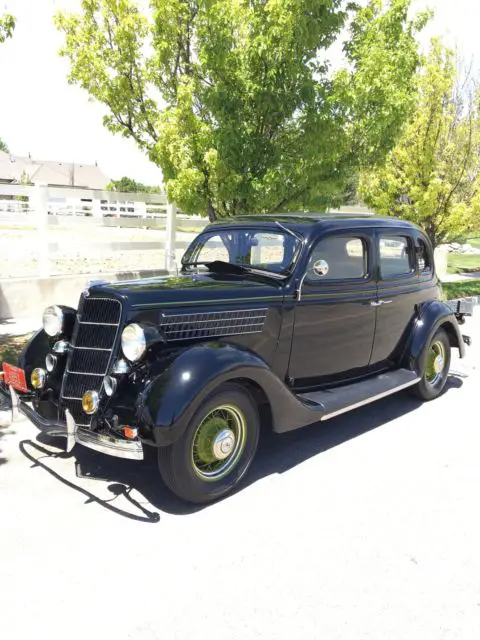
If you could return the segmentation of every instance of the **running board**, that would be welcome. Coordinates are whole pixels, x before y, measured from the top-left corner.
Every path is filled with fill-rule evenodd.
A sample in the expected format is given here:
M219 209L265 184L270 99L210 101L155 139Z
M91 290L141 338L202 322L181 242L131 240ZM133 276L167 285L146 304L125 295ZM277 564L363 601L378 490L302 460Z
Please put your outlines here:
M370 378L356 383L321 391L298 394L297 396L303 403L310 404L312 409L322 411L323 415L319 419L323 421L370 403L414 385L421 381L416 372L405 369L399 369Z

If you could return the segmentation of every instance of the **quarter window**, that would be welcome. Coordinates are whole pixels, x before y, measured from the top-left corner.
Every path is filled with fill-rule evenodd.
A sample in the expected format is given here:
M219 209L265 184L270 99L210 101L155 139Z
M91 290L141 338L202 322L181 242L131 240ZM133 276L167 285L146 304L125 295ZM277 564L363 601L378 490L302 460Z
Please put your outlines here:
M359 279L365 277L367 270L367 255L366 246L363 240L359 238L347 237L330 237L324 239L319 242L313 251L307 267L307 280L314 282L350 279Z
M390 278L408 274L412 272L411 249L410 251L411 244L407 237L399 236L382 236L379 240L379 246L380 266L382 278Z
M417 267L419 272L423 274L431 273L432 269L430 255L426 243L422 240L418 240L417 255Z

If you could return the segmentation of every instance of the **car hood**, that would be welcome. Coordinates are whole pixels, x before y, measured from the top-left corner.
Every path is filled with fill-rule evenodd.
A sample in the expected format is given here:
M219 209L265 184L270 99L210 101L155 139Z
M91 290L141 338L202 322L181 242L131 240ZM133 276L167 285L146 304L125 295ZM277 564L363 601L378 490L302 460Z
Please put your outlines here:
M89 290L92 296L112 295L120 298L130 306L137 309L167 306L208 305L219 304L259 302L283 298L283 283L272 280L262 280L243 275L193 274L187 274L178 276L166 276L104 284L93 285Z

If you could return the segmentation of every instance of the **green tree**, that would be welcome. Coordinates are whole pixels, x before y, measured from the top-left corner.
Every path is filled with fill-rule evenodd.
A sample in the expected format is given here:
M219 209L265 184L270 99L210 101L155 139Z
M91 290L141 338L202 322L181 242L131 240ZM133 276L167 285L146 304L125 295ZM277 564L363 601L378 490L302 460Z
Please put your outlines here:
M149 186L138 182L131 178L125 176L118 180L112 180L107 186L107 190L112 191L122 192L139 193L145 192L146 193L159 193L162 189L158 186Z
M83 0L81 14L57 14L56 24L65 35L64 55L70 59L70 82L78 84L109 109L103 123L112 131L132 138L162 170L167 193L185 212L208 214L210 219L234 214L325 207L358 169L382 161L392 146L411 107L414 91L414 78L419 59L415 37L428 18L426 13L409 20L410 0L370 0L364 8L347 0L150 0L150 13L142 14L135 0ZM333 74L327 52L347 25L349 36L344 44L345 68Z
M361 178L360 190L365 202L381 214L397 216L419 224L426 230L434 246L465 233L478 223L480 174L480 131L479 94L476 83L469 73L456 73L459 66L454 53L443 47L439 41L433 41L429 55L418 75L419 92L415 110L403 134L382 168L364 173Z
M15 27L16 21L14 17L8 14L0 17L0 43L2 43L8 38L12 36Z
M0 138L0 152L9 153L9 149L7 144Z

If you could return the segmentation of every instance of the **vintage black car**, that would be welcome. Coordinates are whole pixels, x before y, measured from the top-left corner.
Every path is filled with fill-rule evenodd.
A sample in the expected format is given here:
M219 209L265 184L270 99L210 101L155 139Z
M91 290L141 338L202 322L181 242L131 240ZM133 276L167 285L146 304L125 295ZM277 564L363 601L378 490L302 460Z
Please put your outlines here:
M211 501L234 489L246 472L257 450L260 428L282 433L333 417L408 387L424 400L431 400L443 392L449 370L451 347L457 348L463 358L465 346L454 312L442 301L429 240L418 227L403 221L363 216L246 216L211 224L194 240L184 255L179 275L91 286L81 295L78 310L59 305L46 308L42 327L23 352L17 369L6 366L3 389L10 392L14 411L21 410L41 431L66 437L68 452L76 443L117 457L143 460L145 447L156 447L161 476L171 490L186 500L198 503Z

